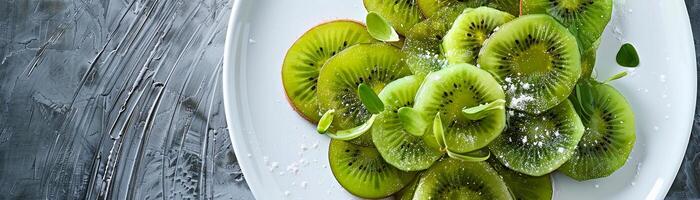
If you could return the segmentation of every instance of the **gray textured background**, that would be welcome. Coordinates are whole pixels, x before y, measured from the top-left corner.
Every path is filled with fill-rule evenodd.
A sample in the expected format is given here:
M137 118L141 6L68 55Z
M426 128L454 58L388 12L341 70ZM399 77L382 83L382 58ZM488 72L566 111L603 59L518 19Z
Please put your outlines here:
M85 198L138 199L252 199L231 147L223 113L221 85L222 51L231 4L225 0L0 0L0 199L81 199ZM669 199L699 198L697 177L699 173L700 140L695 133L700 129L697 113L693 133L683 165L668 195ZM695 32L700 34L700 0L686 0Z

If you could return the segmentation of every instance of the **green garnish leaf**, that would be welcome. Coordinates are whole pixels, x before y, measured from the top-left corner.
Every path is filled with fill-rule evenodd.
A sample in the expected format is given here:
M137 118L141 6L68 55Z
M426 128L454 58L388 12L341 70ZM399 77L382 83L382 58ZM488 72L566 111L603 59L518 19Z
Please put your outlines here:
M628 43L622 45L616 56L616 60L618 64L624 67L637 67L639 64L639 57L637 52L635 48L632 44Z
M371 36L376 39L381 41L388 42L395 42L400 40L399 36L390 23L385 20L382 16L374 12L369 12L366 17L366 22L368 31Z
M317 132L321 134L323 134L328 130L332 123L333 122L335 110L333 109L326 111L322 116L317 126Z
M351 140L356 138L367 132L372 127L377 115L373 115L369 118L370 119L361 125L353 128L352 128L344 130L341 130L336 133L327 133L328 136L334 139L348 141L346 140Z
M486 150L478 150L470 152L463 153L459 153L453 152L448 149L447 150L447 155L452 158L461 160L465 161L474 162L484 161L488 159L490 156L490 151Z
M614 75L606 80L605 83L609 83L610 82L624 77L628 75L628 72L627 71L623 71L619 73Z
M579 105L573 106L579 111L580 117L584 119L588 119L590 115L590 112L594 103L593 94L592 83L589 81L583 81L575 85L576 102L577 100L578 104Z
M446 149L446 145L444 137L444 131L442 123L440 116L440 112L438 112L435 117L433 121L433 133L437 141L441 148L442 149Z
M415 136L422 136L426 131L429 124L428 122L420 112L412 108L408 107L403 107L398 110L398 117L402 124L405 131Z
M474 107L464 108L462 111L465 117L471 120L477 120L482 119L490 114L494 111L503 110L505 109L505 103L506 101L502 99L499 99L492 102L485 104L479 105Z
M384 104L371 87L364 83L361 83L358 87L358 94L361 101L368 111L373 114L377 114L383 111L384 109Z

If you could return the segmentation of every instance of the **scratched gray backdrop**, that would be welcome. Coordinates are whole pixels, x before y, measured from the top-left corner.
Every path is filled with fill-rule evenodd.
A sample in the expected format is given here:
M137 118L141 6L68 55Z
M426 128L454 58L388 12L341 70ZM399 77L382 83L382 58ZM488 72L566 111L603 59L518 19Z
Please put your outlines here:
M231 5L227 0L0 0L0 199L253 199L231 148L223 111L221 87L222 54L226 27ZM682 168L669 194L670 199L700 198L697 178L700 173L700 139L694 134ZM700 32L700 0L686 0L696 32ZM697 119L693 131L700 129Z

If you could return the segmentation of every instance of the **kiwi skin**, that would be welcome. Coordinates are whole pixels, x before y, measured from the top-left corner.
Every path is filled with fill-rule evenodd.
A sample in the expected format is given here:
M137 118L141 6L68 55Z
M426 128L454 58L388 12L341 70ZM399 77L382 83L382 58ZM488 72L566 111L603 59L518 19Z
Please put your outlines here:
M581 181L605 177L609 176L625 164L634 146L636 139L634 114L632 108L623 95L613 87L607 84L593 82L592 85L594 106L586 112L591 114L587 117L581 117L586 128L579 144L571 159L561 166L559 170L568 176L576 180ZM586 114L580 113L581 107L577 111L583 116L587 116Z
M300 116L307 121L313 124L317 124L321 117L322 113L318 112L316 116L309 116L305 114L300 108L295 105L289 95L287 86L285 84L284 67L281 67L280 74L282 81L281 81L283 89L285 94L285 98L294 111ZM295 42L290 46L289 50L290 49L296 45L300 40L303 37L310 31L317 27L327 24L337 22L347 22L354 23L358 25L365 26L365 24L356 20L350 19L337 19L335 20L329 20L318 24L306 31L300 36L296 38ZM283 61L287 60L290 55L289 51L285 55ZM321 68L319 68L319 73ZM284 66L284 61L283 64Z

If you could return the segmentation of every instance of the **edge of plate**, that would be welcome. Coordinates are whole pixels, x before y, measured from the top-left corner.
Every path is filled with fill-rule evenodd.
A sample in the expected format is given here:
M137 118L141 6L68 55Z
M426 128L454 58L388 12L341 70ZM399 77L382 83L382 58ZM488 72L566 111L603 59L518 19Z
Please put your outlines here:
M242 48L236 45L244 35L245 30L243 21L246 17L244 6L251 2L248 0L229 0L233 3L227 29L223 55L223 95L225 115L228 126L228 131L234 152L238 160L239 155L247 155L248 150L241 149L240 146L247 141L239 137L234 136L242 133L236 132L235 128L231 128L234 124L236 118L235 111L240 109L234 105L235 98L233 95L238 85L234 79L236 75L235 68L235 64L241 64L234 60L238 57L233 54L241 53ZM273 199L275 196L270 193L261 193L262 190L257 190L264 188L259 181L250 182L246 180L250 179L259 180L261 177L254 173L253 166L239 161L238 163L244 176L247 184L254 198L259 199ZM239 57L245 55L239 55Z

